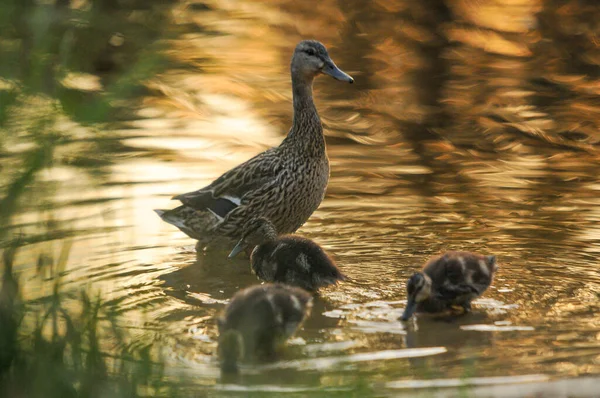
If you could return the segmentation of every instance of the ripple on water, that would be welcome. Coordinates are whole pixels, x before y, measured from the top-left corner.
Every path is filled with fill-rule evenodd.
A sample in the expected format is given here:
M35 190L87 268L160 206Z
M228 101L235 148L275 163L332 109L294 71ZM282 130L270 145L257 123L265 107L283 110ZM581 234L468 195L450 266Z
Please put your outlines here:
M337 356L323 357L279 362L272 364L261 366L260 370L291 368L302 370L326 370L344 364L348 364L364 362L370 362L390 360L405 358L414 358L425 357L442 354L447 352L446 348L442 347L429 347L425 348L391 350L379 351Z
M60 239L75 239L63 281L69 287L81 288L91 283L128 314L125 321L163 332L177 362L212 384L220 377L213 352L217 336L214 317L237 290L260 282L251 273L246 259L230 261L223 257L194 253L192 241L152 213L153 208L173 207L170 197L208 184L226 170L279 143L290 124L289 54L298 38L298 26L310 26L333 48L332 55L340 67L361 71L351 91L323 78L315 83L319 111L326 127L331 177L325 201L299 232L325 245L352 280L323 291L297 339L304 343L287 347L291 360L272 364L277 369L301 370L279 385L217 385L221 390L290 392L313 391L320 387L282 385L318 372L314 384L335 378L328 367L349 364L383 363L374 374L365 366L356 366L351 374L388 381L389 389L402 389L547 381L544 375L599 374L598 319L600 230L599 161L595 154L542 145L552 134L584 130L589 138L569 148L590 147L597 141L597 114L593 94L598 80L580 73L556 71L564 62L547 62L548 55L563 51L532 51L528 56L498 56L499 46L525 48L529 39L552 46L555 39L533 25L522 31L508 26L537 18L539 2L523 0L487 9L482 2L455 2L449 14L469 17L445 22L442 30L431 9L423 12L421 1L352 2L352 7L340 7L341 2L319 2L320 12L300 1L274 2L210 2L214 12L197 15L181 1L178 30L190 26L201 31L168 40L174 54L194 60L193 72L177 67L154 79L162 89L145 99L137 121L128 122L124 144L134 149L131 156L119 156L96 185L95 178L71 166L49 169L43 184L57 191L31 190L49 202L16 216L14 226L51 253ZM495 253L501 266L493 286L474 305L473 313L453 318L418 316L408 325L398 322L404 303L406 278L435 253L455 249ZM577 3L569 0L557 11L546 1L543 15L556 13L557 20L572 27L555 30L562 44L566 31L580 32ZM467 34L478 31L476 19L489 30L490 21L500 20L511 33L498 42ZM518 368L525 376L459 378L466 367L485 377ZM30 299L48 293L24 282L23 296ZM431 73L427 61L436 69L440 53L448 73ZM46 237L35 235L48 224L52 230ZM451 36L452 47L443 47L445 33ZM444 124L429 116L444 113ZM577 42L596 36L575 34ZM532 81L544 81L536 94ZM581 62L598 58L586 52ZM21 259L22 269L36 260ZM532 62L550 66L535 69ZM553 104L541 113L547 99ZM401 373L407 380L393 381Z
M529 375L511 376L487 377L456 379L442 379L420 380L404 380L388 382L384 385L388 388L395 389L420 389L429 388L452 387L487 385L495 385L508 384L527 383L547 381L550 380L549 376L541 374L533 374Z
M517 331L534 331L535 329L534 327L530 326L506 325L494 325L478 324L473 325L469 325L461 326L461 330L479 331L486 332L496 332Z

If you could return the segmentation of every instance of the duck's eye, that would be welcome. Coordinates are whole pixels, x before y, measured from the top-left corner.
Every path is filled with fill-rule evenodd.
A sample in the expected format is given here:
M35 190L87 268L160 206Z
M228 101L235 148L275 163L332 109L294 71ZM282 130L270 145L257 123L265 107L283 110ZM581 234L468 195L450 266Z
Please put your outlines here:
M317 55L316 54L315 50L311 48L307 48L305 51L308 55L313 56Z

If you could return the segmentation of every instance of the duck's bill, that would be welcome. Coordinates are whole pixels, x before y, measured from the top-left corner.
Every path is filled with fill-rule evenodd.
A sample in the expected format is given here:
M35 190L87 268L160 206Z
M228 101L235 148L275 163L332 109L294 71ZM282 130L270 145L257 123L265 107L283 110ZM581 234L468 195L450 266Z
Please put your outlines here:
M239 253L245 249L245 244L243 240L240 240L233 249L228 256L228 258L233 258L239 254Z
M353 84L354 80L352 77L341 70L331 61L327 63L326 64L322 70L322 73L326 74L340 81L343 81L348 82Z
M403 314L400 319L403 321L406 321L410 319L416 310L417 304L413 297L409 297L408 300L407 305Z

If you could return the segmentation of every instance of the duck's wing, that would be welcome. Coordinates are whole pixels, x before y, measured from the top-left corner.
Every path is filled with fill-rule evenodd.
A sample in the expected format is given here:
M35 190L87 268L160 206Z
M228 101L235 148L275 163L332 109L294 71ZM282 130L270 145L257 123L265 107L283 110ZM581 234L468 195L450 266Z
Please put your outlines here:
M197 210L209 210L218 217L222 219L241 204L242 198L248 193L258 189L275 179L282 169L282 160L278 152L278 148L272 148L263 152L223 174L209 185L196 191L177 195L173 199L179 200L185 205Z

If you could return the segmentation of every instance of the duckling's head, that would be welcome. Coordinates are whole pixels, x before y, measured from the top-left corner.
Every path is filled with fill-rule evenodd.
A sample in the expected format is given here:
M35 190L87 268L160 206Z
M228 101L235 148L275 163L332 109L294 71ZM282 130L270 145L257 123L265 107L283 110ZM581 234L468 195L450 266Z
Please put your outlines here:
M232 329L225 331L219 336L218 349L218 354L221 364L221 372L228 374L236 374L239 372L238 365L239 361L244 357L244 342L241 333L236 330Z
M252 248L253 247L268 242L277 240L277 231L271 221L264 217L259 217L253 219L246 224L244 232L240 240L229 255L229 258L233 258L240 252L248 247Z
M404 312L401 318L404 321L408 320L416 310L417 304L425 300L430 297L432 284L429 276L422 272L417 272L411 276L407 283L407 304Z
M320 74L326 74L338 80L353 83L353 78L338 68L331 59L324 45L318 41L312 40L304 40L297 45L292 59L291 68L293 78L300 78L306 81L310 81Z

